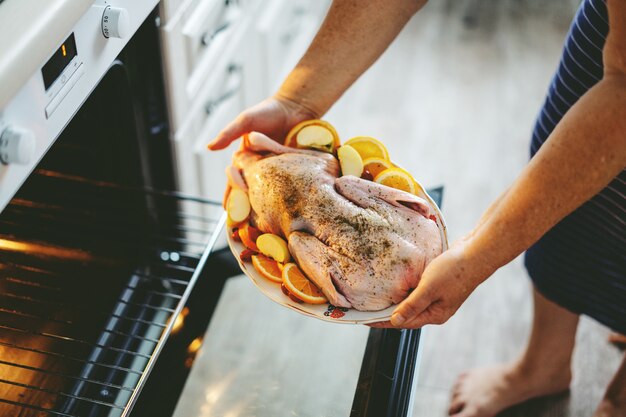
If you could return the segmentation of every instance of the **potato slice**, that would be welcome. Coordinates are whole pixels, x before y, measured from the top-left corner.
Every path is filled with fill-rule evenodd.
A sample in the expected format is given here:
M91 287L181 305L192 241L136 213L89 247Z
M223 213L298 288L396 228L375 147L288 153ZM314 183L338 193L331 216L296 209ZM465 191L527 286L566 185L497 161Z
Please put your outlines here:
M337 154L340 163L342 174L343 176L348 175L353 175L359 177L362 175L364 167L363 161L361 157L357 151L352 147L348 145L344 145L338 149Z
M234 228L240 226L241 222L236 222L231 219L229 215L227 215L226 222L227 227L230 228Z
M296 141L298 148L308 148L317 149L325 152L332 153L334 150L334 137L331 131L325 127L318 125L310 125L301 129L297 134Z
M288 249L287 242L279 236L270 233L266 233L258 237L256 244L262 254L271 258L278 262L284 263L289 261L291 257Z
M227 205L226 205L228 216L233 223L239 223L247 219L250 213L251 209L249 199L246 193L242 190L238 188L233 188L231 191L227 201Z

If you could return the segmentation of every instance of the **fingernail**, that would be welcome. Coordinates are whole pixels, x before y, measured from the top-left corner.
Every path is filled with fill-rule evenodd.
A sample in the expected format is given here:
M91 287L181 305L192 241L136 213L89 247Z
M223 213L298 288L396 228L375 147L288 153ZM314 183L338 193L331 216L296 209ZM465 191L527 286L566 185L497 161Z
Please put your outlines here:
M399 326L406 322L406 318L405 317L398 313L394 313L391 318L390 320L392 325L397 326Z

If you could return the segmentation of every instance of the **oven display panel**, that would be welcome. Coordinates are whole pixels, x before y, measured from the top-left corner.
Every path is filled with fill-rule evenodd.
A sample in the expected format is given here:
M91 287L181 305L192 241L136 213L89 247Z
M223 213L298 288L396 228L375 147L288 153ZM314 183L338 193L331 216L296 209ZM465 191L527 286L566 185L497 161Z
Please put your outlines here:
M43 78L46 91L48 90L75 56L77 56L77 51L74 34L72 33L47 62L42 69Z

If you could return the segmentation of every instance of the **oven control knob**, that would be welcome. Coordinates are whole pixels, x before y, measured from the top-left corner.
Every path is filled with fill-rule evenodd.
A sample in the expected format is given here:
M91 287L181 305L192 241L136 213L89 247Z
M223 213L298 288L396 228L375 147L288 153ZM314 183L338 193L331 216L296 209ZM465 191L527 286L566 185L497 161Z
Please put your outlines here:
M102 18L102 32L105 38L116 38L123 39L127 37L129 32L129 20L128 13L126 9L108 6L106 6Z
M31 131L23 129L9 127L0 133L0 161L4 164L17 164L24 165L28 164L33 160L36 148L35 136Z

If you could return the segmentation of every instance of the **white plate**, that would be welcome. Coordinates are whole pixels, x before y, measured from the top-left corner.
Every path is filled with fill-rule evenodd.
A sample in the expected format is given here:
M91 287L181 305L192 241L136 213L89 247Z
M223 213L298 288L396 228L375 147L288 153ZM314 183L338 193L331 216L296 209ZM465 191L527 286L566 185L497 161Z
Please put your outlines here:
M362 311L337 307L330 304L314 305L295 302L282 292L280 284L270 281L257 272L251 262L241 262L240 253L246 248L243 244L232 239L231 227L226 226L228 243L244 274L248 276L261 292L275 302L304 315L330 322L352 324L364 324L389 320L396 306L392 305L386 309L378 311ZM422 188L418 195L428 201L435 213L442 240L442 252L448 249L447 231L445 221L438 207L431 197Z

